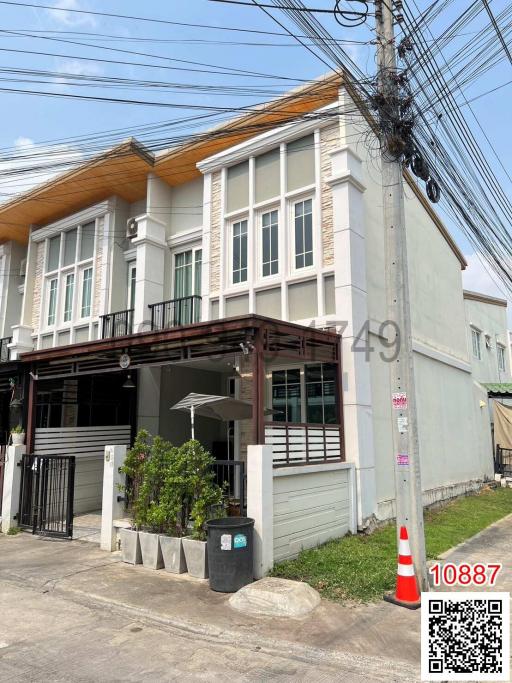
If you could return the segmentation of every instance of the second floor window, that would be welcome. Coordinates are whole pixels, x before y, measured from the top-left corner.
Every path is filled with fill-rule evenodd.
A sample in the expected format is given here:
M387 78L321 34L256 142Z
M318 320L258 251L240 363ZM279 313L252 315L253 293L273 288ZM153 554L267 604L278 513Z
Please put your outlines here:
M506 370L505 351L505 347L501 345L497 345L498 368L498 369L503 372Z
M308 199L294 204L294 231L295 253L295 268L299 269L311 266L313 265L313 232L312 199Z
M55 235L48 239L46 248L45 269L46 325L51 326L61 323L71 323L77 319L90 317L92 312L93 284L93 263L96 225L95 220Z
M50 280L48 284L48 310L47 325L54 325L56 320L57 289L58 281L55 277L54 279Z
M261 237L262 243L262 276L265 277L272 275L278 274L279 269L278 242L278 211L274 210L262 214L261 219L261 223L262 233Z
M74 273L70 273L66 276L65 293L64 316L64 322L70 321L72 316L73 303L74 291Z
M81 317L84 318L91 316L92 283L92 268L88 268L83 271L82 289L81 310Z
M136 261L131 261L133 262L128 263L128 309L135 309L136 280Z
M248 229L248 221L246 219L232 223L232 283L237 284L248 281L248 237L247 233Z
M479 360L481 360L481 333L475 329L471 329L472 341L472 348L473 356Z

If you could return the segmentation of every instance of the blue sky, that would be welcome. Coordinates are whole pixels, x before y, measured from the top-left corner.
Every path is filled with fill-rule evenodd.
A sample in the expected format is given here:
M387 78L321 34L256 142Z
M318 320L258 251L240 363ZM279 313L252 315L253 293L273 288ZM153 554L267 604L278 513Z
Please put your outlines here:
M254 83L271 87L277 94L284 86L269 78L252 78L173 70L164 66L187 68L186 64L170 61L180 59L249 70L290 79L286 84L317 76L328 69L306 49L295 45L291 38L232 32L221 28L232 27L275 32L282 31L262 10L200 0L151 1L146 3L115 0L47 0L48 5L65 9L81 9L166 19L178 22L216 25L219 31L136 21L21 6L2 5L2 22L0 67L56 72L51 78L32 73L29 82L20 83L10 74L2 74L4 88L47 91L64 95L77 94L199 106L238 106L266 100L268 96L243 97L239 95L198 94L157 91L131 85L114 89L99 86L66 84L60 75L127 78L180 84L237 85L249 86ZM150 106L43 97L0 91L2 106L0 144L5 160L0 162L1 169L19 167L20 161L5 161L13 155L37 154L46 141L59 141L55 158L77 160L91 148L86 140L79 144L68 140L79 136L94 136L103 131L115 129L127 130L141 125L178 119L187 114L202 113L200 109L188 110ZM511 84L470 103L472 110L509 174L512 160L512 141L509 131ZM464 279L467 287L499 295L502 288L494 283L462 234L446 219L446 223L471 264ZM464 92L469 100L512 79L512 65L504 58L499 65L478 78ZM466 105L463 109L467 120L508 195L511 185ZM367 41L373 37L367 27L348 29L340 27L331 16L318 14L319 18L335 37L346 40ZM373 46L345 44L347 50L365 72L371 72L375 67ZM470 0L455 0L432 26L434 37L452 20L471 4ZM0 192L6 194L26 188L36 178L29 174L0 183ZM486 18L482 13L458 40L469 40ZM432 3L412 0L406 4L415 16ZM507 7L507 0L493 0L491 7L496 16ZM307 6L330 8L335 4L329 0L308 0ZM146 63L153 66L121 65L98 60L121 60ZM114 49L140 51L154 56L122 54ZM215 44L201 41L231 41L237 44ZM275 16L285 23L284 16L274 11ZM86 43L82 46L63 41ZM31 52L55 53L50 56ZM450 49L445 54L449 61Z

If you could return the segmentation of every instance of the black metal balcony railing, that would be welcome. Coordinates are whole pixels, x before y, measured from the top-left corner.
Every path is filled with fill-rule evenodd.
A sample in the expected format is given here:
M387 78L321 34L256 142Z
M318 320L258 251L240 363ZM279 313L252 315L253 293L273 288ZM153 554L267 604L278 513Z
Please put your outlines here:
M201 307L201 296L196 295L170 300L149 305L151 313L151 330L161 330L173 327L195 323L200 321Z
M9 361L10 357L10 351L7 345L12 342L12 337L6 337L0 339L0 362L5 362Z
M101 316L101 339L125 336L131 334L133 330L133 317L134 309L129 309L112 313Z

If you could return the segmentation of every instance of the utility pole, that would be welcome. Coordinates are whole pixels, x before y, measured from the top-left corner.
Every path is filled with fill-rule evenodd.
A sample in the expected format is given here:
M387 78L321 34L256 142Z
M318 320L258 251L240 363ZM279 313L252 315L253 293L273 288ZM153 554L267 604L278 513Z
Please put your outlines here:
M414 363L413 356L403 186L403 171L397 148L397 135L400 119L400 91L398 78L393 21L393 10L394 0L375 0L380 121L382 157L383 203L386 254L386 286L389 329L394 328L389 339L397 344L396 358L390 363L391 395L389 399L391 403L395 475L397 532L402 525L407 526L419 589L428 591L428 580L424 533L421 476L419 455Z

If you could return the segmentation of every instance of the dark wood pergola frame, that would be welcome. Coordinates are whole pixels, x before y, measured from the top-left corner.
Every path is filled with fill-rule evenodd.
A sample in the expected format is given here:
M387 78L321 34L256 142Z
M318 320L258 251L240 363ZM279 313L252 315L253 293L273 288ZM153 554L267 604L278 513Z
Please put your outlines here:
M28 376L27 417L27 452L32 452L34 443L37 384L39 380L77 377L89 374L127 371L119 365L120 356L127 353L130 357L130 369L170 364L181 361L246 353L252 358L253 390L253 442L260 445L265 442L264 404L265 400L265 362L274 358L308 362L328 362L337 365L338 392L338 421L343 426L341 336L332 331L320 330L256 315L246 315L240 317L199 323L158 331L142 332L126 336L46 349L22 354L21 360Z

